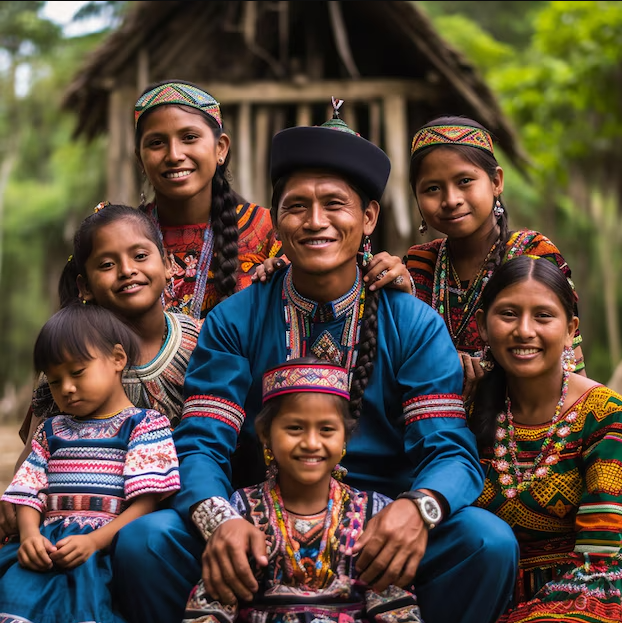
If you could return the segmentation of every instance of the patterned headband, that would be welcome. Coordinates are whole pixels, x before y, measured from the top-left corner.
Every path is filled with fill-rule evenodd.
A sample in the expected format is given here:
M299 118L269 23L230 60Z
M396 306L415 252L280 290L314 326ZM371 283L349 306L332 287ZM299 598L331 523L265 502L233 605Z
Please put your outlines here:
M343 368L326 362L321 364L309 363L290 364L286 363L268 371L263 376L263 405L266 401L281 395L300 392L316 392L336 395L349 400L350 396L349 391L348 372Z
M141 115L148 110L160 105L171 104L177 104L189 106L197 109L207 114L215 120L221 129L223 127L219 103L210 95L206 92L194 86L181 83L168 83L156 87L141 96L135 104L135 126Z
M494 156L494 151L492 137L487 131L476 127L465 125L435 125L420 129L413 137L411 149L411 155L420 150L435 145L458 144L465 145L481 149L488 152Z

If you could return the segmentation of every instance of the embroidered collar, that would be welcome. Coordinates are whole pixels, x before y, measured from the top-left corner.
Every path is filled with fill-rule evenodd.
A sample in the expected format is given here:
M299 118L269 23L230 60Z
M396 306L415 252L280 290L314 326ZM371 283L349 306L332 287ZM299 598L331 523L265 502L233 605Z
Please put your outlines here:
M360 275L360 270L357 265L355 282L350 290L340 297L332 301L325 303L319 303L303 296L296 289L293 283L291 265L290 265L285 276L283 286L286 300L298 310L303 313L309 316L316 322L326 322L341 318L347 313L352 311L359 302L362 288L363 287Z

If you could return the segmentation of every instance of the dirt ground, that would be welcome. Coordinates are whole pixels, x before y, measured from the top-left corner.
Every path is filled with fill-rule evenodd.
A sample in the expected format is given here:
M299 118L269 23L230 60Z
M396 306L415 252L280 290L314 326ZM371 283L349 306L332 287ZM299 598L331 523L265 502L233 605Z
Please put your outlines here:
M15 463L19 455L23 448L23 444L18 434L20 423L16 421L13 423L9 422L0 424L0 492L4 492L11 480L13 473Z

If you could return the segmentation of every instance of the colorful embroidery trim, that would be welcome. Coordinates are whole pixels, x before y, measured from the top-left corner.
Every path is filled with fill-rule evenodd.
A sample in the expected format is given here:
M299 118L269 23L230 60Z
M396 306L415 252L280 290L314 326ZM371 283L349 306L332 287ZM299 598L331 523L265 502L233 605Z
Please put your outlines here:
M413 137L411 149L411 155L420 150L430 146L448 144L460 144L478 148L488 152L494 156L494 149L491 135L485 130L471 126L461 125L439 125L421 128Z
M337 395L349 400L349 387L348 372L343 368L328 363L324 365L310 364L302 364L292 365L287 363L266 372L263 376L263 403L277 396L295 392L317 392Z
M167 105L174 104L190 106L202 111L214 119L222 130L223 127L219 103L210 95L206 92L194 86L181 83L168 83L156 87L141 96L135 104L135 124L137 124L140 117L145 112L158 105Z

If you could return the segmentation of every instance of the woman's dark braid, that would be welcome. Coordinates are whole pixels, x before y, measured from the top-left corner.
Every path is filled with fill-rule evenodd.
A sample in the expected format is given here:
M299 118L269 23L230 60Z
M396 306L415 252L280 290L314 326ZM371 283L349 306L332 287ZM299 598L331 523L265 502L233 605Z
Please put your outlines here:
M350 413L355 420L359 419L362 413L363 395L373 371L377 350L378 320L377 315L379 299L379 290L370 291L366 286L365 295L365 307L361 327L357 365L353 373L350 391Z
M496 219L500 229L499 238L498 237L499 242L494 252L489 259L486 266L484 268L485 271L496 269L502 262L505 254L507 242L508 242L512 232L509 231L508 222L507 211L503 205L503 213Z
M237 218L237 210L238 198L231 188L220 165L216 170L212 183L212 227L214 235L214 253L212 261L215 287L221 296L221 300L233 294L237 283L237 272L239 264L238 253L238 242L239 234Z

